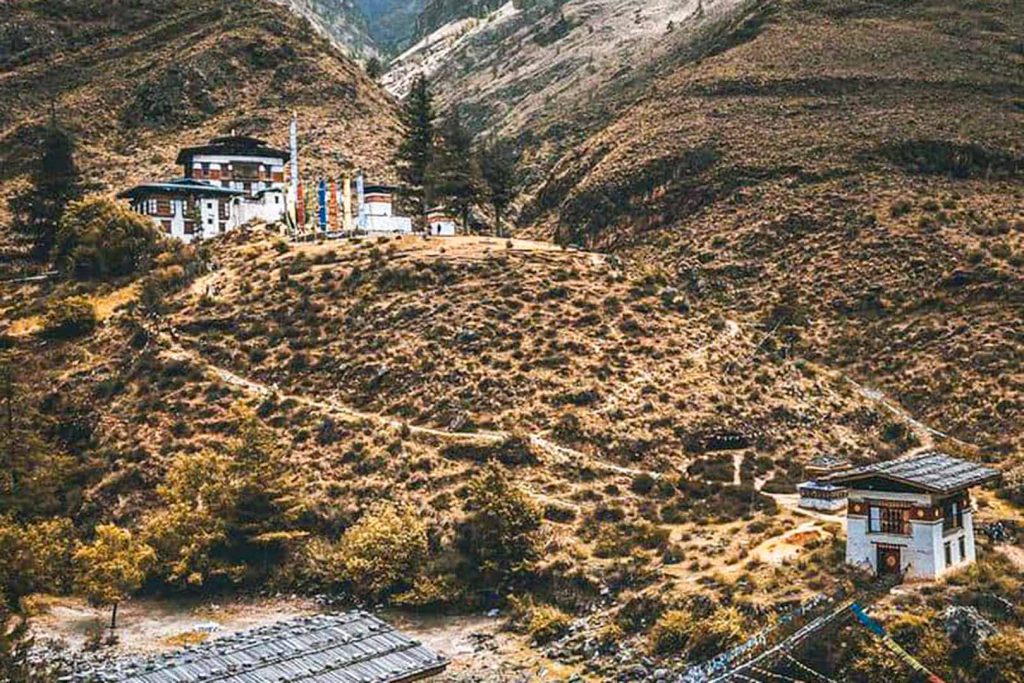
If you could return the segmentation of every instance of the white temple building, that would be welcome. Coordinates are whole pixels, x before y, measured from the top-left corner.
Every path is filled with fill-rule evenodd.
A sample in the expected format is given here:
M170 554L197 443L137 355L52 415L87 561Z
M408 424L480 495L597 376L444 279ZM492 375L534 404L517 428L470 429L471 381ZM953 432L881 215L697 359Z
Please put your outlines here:
M285 194L285 167L291 156L289 152L272 148L264 141L253 137L232 135L213 139L206 145L182 149L176 161L182 166L184 177L163 182L146 183L121 193L117 197L130 200L133 210L152 219L166 234L188 243L213 237L253 221L273 223L284 219L287 213Z
M878 575L900 575L908 579L932 580L976 562L976 556L970 488L999 479L999 471L936 452L926 452L842 472L827 478L827 482L848 488L847 544L846 559L849 564L868 567Z
M455 236L457 233L457 222L444 207L436 207L427 211L427 225L429 234L435 236Z

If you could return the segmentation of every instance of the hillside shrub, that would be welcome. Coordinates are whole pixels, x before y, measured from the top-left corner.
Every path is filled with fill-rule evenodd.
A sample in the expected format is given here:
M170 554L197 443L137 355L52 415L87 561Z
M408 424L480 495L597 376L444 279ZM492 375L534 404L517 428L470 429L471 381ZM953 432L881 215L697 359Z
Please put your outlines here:
M45 335L53 338L68 339L86 335L94 331L98 323L98 319L94 305L87 299L83 297L69 297L51 302L47 308L43 325Z
M541 511L532 501L527 493L511 482L506 471L498 464L491 464L488 469L469 484L465 506L468 516L459 529L459 547L472 561L484 585L499 585L515 574L529 571L539 552L539 532L541 525Z
M412 508L381 502L372 508L343 535L339 550L340 568L344 578L351 586L354 593L361 597L380 600L402 591L409 591L415 587L414 579L420 574L429 554L429 547L426 524Z
M568 631L572 621L570 616L555 606L547 605L541 605L529 609L526 628L533 641L538 644L544 644L556 639Z
M669 655L681 653L687 647L693 627L693 619L689 613L681 610L672 610L663 614L655 623L649 634L649 646L652 653L659 655Z
M55 248L56 266L65 273L80 279L105 279L133 275L148 270L154 258L162 249L164 238L151 221L110 200L99 198L90 198L71 205L62 219Z

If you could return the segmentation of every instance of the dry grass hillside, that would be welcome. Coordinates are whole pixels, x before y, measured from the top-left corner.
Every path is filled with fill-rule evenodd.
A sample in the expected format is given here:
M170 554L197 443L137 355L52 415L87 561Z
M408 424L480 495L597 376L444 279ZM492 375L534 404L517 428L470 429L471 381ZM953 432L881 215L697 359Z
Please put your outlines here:
M78 161L86 177L110 194L138 181L181 173L174 163L178 148L235 130L262 136L276 144L286 146L291 113L297 110L301 121L300 143L307 173L363 167L384 177L400 133L393 101L365 76L360 67L334 49L304 21L279 5L259 0L239 2L181 0L116 3L89 1L38 0L5 4L0 37L0 167L0 196L8 196L28 171L34 157L39 128L49 120L51 104L78 142Z
M766 2L761 27L735 47L666 75L635 105L562 160L527 216L538 232L645 260L664 270L694 308L712 308L771 333L778 353L824 362L886 392L933 427L991 451L1006 453L1021 447L1022 345L1021 322L1024 208L1024 14L1019 3L998 0L893 2Z
M136 529L162 507L157 488L170 466L184 455L224 450L239 436L240 405L252 409L282 448L304 512L297 525L318 542L292 545L259 585L266 590L323 592L306 572L323 572L322 539L335 540L381 499L411 505L428 526L434 553L427 574L445 581L462 566L455 549L471 483L490 461L502 463L542 516L540 561L509 604L510 627L529 636L521 641L571 672L605 681L642 663L650 652L670 667L684 666L674 648L659 654L658 615L705 615L716 624L706 638L693 636L685 656L697 662L772 621L771 612L817 593L865 585L842 561L841 518L794 513L792 497L765 494L792 491L807 457L840 452L856 460L899 452L929 438L859 394L835 372L779 355L756 326L689 303L653 270L627 267L616 258L521 240L404 238L289 245L271 232L235 232L212 243L211 271L165 302L165 314L155 318L132 306L136 285L64 282L5 286L3 317L10 322L2 359L17 371L19 405L38 412L34 424L61 464L58 508L84 530L108 520ZM76 290L92 297L104 321L95 333L66 342L38 334L39 308ZM424 598L449 613L489 604L488 591L466 582ZM986 495L981 518L986 521L1007 514ZM508 660L513 667L531 660L524 652Z
M691 307L654 272L626 273L616 259L590 253L560 250L548 244L473 238L440 241L408 238L357 243L328 243L279 252L264 244L247 244L220 254L217 271L201 283L205 291L171 319L181 335L206 357L238 373L288 392L334 398L363 411L385 414L409 423L457 431L484 430L538 434L619 465L674 470L687 465L684 454L710 434L736 434L784 462L790 454L841 451L860 454L875 446L886 425L834 377L810 365L774 360L764 353L760 332L721 317L715 308Z

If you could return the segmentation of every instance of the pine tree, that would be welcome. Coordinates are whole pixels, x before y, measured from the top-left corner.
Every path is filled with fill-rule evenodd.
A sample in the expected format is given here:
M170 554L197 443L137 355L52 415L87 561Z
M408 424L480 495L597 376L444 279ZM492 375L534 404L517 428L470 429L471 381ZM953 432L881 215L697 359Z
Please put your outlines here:
M414 201L421 215L426 213L431 199L431 190L428 174L433 160L435 139L433 102L426 77L421 75L415 82L412 89L405 102L402 117L406 132L397 154L398 173L405 186L405 191L410 200Z
M441 143L436 155L430 174L433 180L436 197L443 202L446 208L460 217L463 226L468 227L470 212L478 197L481 183L479 166L472 149L472 136L464 125L459 114L455 112L444 121L441 130Z
M502 236L502 220L515 195L518 179L518 172L513 148L501 139L484 144L479 155L482 178L486 186L488 197L493 208L495 217L495 229L498 236Z
M51 255L60 221L68 204L84 195L79 173L74 160L74 144L67 132L63 130L54 115L42 138L40 159L30 178L30 186L21 194L10 200L10 208L14 218L13 228L29 246L32 257L39 262L45 262Z

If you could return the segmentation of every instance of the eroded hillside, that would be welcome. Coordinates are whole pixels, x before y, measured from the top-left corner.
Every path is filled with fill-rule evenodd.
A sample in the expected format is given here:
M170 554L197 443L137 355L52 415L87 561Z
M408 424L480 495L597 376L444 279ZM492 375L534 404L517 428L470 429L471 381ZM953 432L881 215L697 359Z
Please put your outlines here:
M636 0L570 0L566 2L473 2L478 12L453 13L451 3L441 1L429 4L420 25L434 30L392 63L383 82L394 94L404 94L417 74L427 74L443 107L457 107L474 129L522 140L532 172L528 185L534 186L560 155L617 114L666 68L680 60L693 60L728 46L733 30L746 31L758 22L763 2L739 0L640 1Z
M580 243L638 257L666 269L673 284L693 297L693 302L760 325L782 354L822 361L882 389L934 427L992 451L1006 453L1021 446L1021 322L1024 208L1024 92L1021 5L997 0L965 4L930 0L923 2L774 3L762 27L737 46L696 64L685 64L661 80L631 108L562 160L527 216L541 231L567 243Z
M5 105L0 112L0 195L8 196L33 163L39 128L49 120L51 107L78 142L78 162L88 180L98 184L99 191L113 193L137 181L181 173L174 163L178 148L235 130L263 136L278 145L287 145L288 123L294 110L300 115L303 162L310 173L364 167L377 176L388 176L390 159L400 133L392 100L306 22L282 6L261 0L234 2L180 0L125 3L52 1L21 3L5 8L1 50L0 98Z

